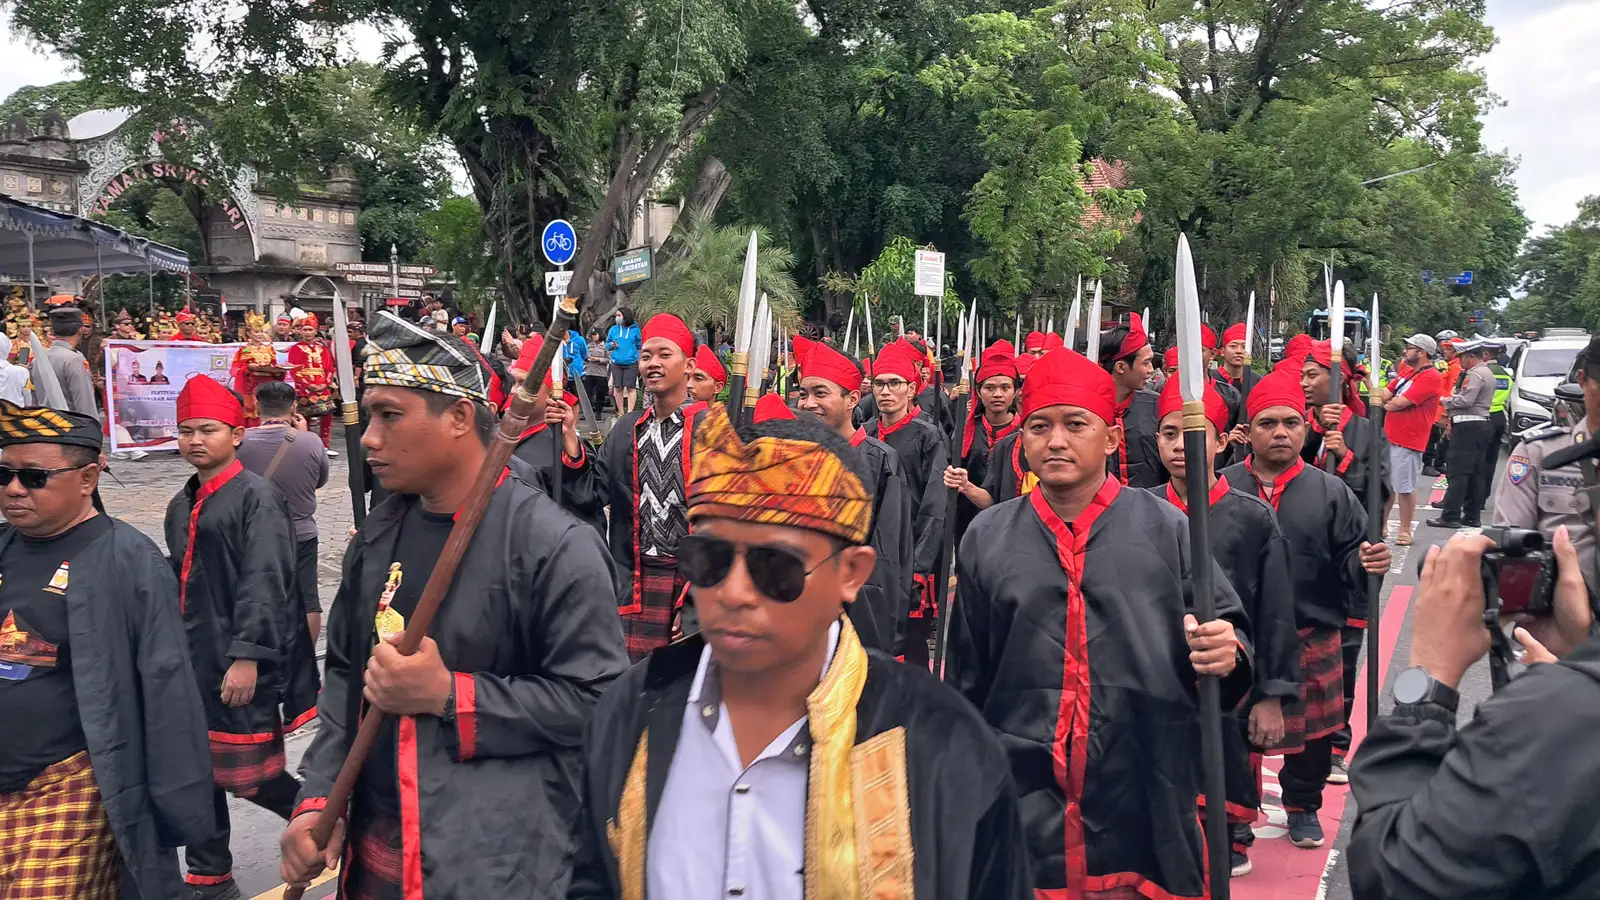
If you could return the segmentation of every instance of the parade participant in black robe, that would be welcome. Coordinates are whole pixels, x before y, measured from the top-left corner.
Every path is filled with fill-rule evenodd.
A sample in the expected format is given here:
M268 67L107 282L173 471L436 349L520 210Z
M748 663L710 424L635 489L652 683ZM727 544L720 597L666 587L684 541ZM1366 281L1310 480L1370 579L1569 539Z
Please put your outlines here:
M215 829L206 718L183 630L176 578L153 542L134 527L96 511L91 500L100 474L101 424L91 416L0 401L0 470L6 523L0 535L0 717L9 729L0 753L0 892L8 897L107 900L114 897L175 898L186 895L174 847L210 839Z
M981 366L973 380L975 390L963 436L959 465L947 467L944 476L944 487L958 491L956 536L958 542L973 518L994 501L981 486L987 481L991 451L1000 440L1015 432L1020 421L1014 412L1018 380L1010 341L1000 340L983 353ZM987 500L982 508L977 505L974 498Z
M380 313L373 324L364 400L373 418L362 445L390 496L369 515L347 550L328 624L326 683L320 699L320 727L301 765L306 789L281 842L284 881L302 884L343 856L339 895L344 900L460 900L557 896L567 877L578 819L577 768L582 735L598 698L627 665L614 610L614 577L600 536L530 483L528 466L514 458L493 491L427 636L413 656L402 656L393 644L405 628L487 456L496 418L488 403L489 370L464 341ZM375 708L390 716L361 772L352 800L325 852L316 850L310 832L355 738L360 720Z
M709 404L715 402L727 383L728 378L726 370L714 349L710 345L702 343L695 350L694 359L695 365L689 374L690 394L694 401Z
M585 744L584 821L570 900L684 900L743 895L778 900L856 896L1002 900L1033 898L1015 793L1000 741L968 705L928 674L861 645L846 610L872 572L870 472L836 429L806 421L769 421L736 430L718 407L694 437L698 447L688 500L693 532L680 543L680 567L690 580L703 631L659 651L625 675L603 700Z
M860 370L852 358L822 343L797 335L793 343L799 370L799 408L810 413L849 442L859 456L868 476L866 485L874 499L871 544L877 555L872 574L847 610L863 646L897 655L903 654L913 588L915 541L912 526L915 511L903 468L895 451L850 422L861 391L846 386L860 384Z
M1357 385L1368 373L1357 364L1355 351L1348 343L1342 351L1341 402L1330 402L1331 342L1315 340L1301 370L1301 385L1310 409L1306 442L1300 457L1309 464L1337 475L1364 505L1369 477L1377 477L1385 505L1390 497L1389 457L1385 446L1374 467L1371 458L1371 426ZM1340 785L1348 782L1346 759L1352 739L1349 722L1353 707L1360 654L1366 638L1367 623L1364 618L1353 618L1343 627L1341 639L1344 677L1345 725L1334 735L1333 766L1327 782Z
M683 496L691 461L692 433L706 411L706 404L693 402L688 393L688 376L696 346L692 332L677 317L659 313L643 325L639 370L653 403L618 418L598 454L587 451L574 428L565 430L566 501L584 507L596 503L609 506L608 544L619 579L617 605L630 659L636 662L671 639L685 593L685 583L677 572L674 553L678 540L687 532Z
M1225 386L1226 390L1219 389L1219 393L1227 403L1229 414L1229 427L1224 436L1224 450L1217 463L1219 468L1241 461L1249 452L1248 430L1244 422L1249 393L1262 377L1250 365L1250 357L1246 350L1246 326L1243 322L1230 325L1224 332L1221 343L1221 360L1216 369L1212 384ZM1209 328L1202 326L1202 339L1211 332Z
M921 415L937 426L941 435L949 436L953 431L953 419L949 401L942 389L942 379L934 377L939 373L933 363L933 357L926 343L919 339L908 339L903 340L912 352L916 365L920 387L916 395L915 404Z
M1223 733L1227 802L1233 878L1249 874L1248 848L1255 842L1252 827L1261 806L1258 778L1261 751L1280 740L1284 731L1282 701L1299 697L1299 644L1296 632L1288 547L1271 507L1255 495L1231 489L1227 480L1208 470L1211 550L1238 596L1249 620L1254 648L1254 685L1240 706L1228 712ZM1170 379L1160 395L1161 426L1158 436L1163 462L1171 476L1166 486L1150 489L1187 514L1189 502L1183 441L1182 397L1178 379ZM1209 383L1204 390L1209 458L1215 460L1230 414L1221 396Z
M864 356L860 361L863 376L863 380L860 388L861 400L852 415L852 423L859 427L877 416L877 407L872 380L872 359Z
M1130 313L1130 324L1103 323L1100 337L1099 359L1102 367L1113 376L1116 387L1116 403L1115 424L1122 429L1123 444L1108 461L1109 470L1123 485L1141 488L1154 487L1167 481L1166 470L1162 467L1156 441L1158 418L1156 414L1157 394L1147 388L1153 368L1153 352L1139 315Z
M550 472L556 456L555 442L550 433L550 426L559 423L564 427L563 437L578 432L577 411L580 399L569 391L563 391L561 398L553 398L547 403L543 419L525 429L519 437L514 457L528 464L527 476L531 483L553 496L550 483ZM599 535L606 535L606 514L603 498L592 492L564 492L561 497L561 505L578 518L594 527ZM508 369L514 387L526 378L543 344L544 336L536 333L522 342L518 358ZM548 386L554 382L548 370L543 377L543 383Z
M287 819L301 784L286 771L284 736L315 718L316 681L299 678L288 662L315 668L315 654L295 586L296 552L292 520L281 494L266 479L245 469L234 454L244 434L244 409L238 395L202 374L187 380L177 402L179 452L197 471L168 504L164 528L172 566L179 578L179 607L185 623L191 657L209 723L215 809L219 827L215 838L186 845L187 880L199 897L238 897L239 890L233 881L227 794L234 793Z
M1300 455L1307 431L1304 394L1295 371L1284 368L1263 379L1252 391L1249 408L1252 453L1245 461L1220 473L1234 489L1255 493L1272 505L1290 547L1296 622L1300 643L1301 691L1297 701L1285 705L1285 734L1277 749L1286 754L1279 776L1291 843L1303 848L1321 847L1324 837L1318 814L1332 761L1332 736L1345 723L1340 629L1351 620L1364 620L1367 614L1367 575L1387 573L1391 559L1386 543L1367 544L1365 510L1346 485L1337 478L1305 464Z
M933 634L937 615L934 579L940 547L944 540L946 495L942 477L948 457L943 434L912 402L919 386L918 362L911 347L902 340L883 348L875 364L874 391L878 398L878 416L862 426L867 435L883 441L898 454L915 508L913 531L915 546L913 568L915 587L909 608L910 620L903 653L908 664L928 665L928 641Z
M1213 559L1196 562L1214 567L1218 619L1201 624L1194 621L1187 519L1181 511L1146 491L1125 488L1106 471L1105 461L1121 444L1115 421L1115 383L1110 375L1071 350L1057 350L1033 365L1021 397L1022 441L1040 485L1029 496L994 506L972 522L958 554L958 589L945 675L1001 734L1017 785L1038 898L1203 898L1207 879L1196 797L1201 793L1198 675L1221 675L1225 709L1235 705L1251 685L1244 611Z

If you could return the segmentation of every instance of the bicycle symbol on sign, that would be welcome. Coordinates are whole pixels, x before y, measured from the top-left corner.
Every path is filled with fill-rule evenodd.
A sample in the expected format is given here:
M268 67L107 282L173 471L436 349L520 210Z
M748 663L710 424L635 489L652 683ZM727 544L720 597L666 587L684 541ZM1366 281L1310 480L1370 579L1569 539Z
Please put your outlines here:
M573 240L568 234L562 233L552 233L546 239L545 245L548 251L554 254L565 253L570 252L573 246Z

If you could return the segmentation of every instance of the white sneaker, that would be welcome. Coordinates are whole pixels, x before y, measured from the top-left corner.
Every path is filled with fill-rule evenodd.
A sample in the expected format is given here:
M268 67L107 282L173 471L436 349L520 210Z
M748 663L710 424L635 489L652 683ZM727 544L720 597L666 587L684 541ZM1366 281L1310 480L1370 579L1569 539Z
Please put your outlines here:
M336 458L339 456L338 452L330 448L325 450L326 454L328 458Z
M140 449L135 449L130 453L132 461L139 461L144 459L149 456L149 453Z

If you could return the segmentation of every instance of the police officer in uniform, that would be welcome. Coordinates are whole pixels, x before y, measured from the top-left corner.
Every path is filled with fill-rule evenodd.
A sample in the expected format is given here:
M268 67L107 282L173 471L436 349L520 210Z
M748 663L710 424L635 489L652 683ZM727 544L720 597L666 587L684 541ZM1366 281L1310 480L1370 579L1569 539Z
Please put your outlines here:
M1583 392L1583 414L1572 427L1549 426L1524 433L1512 453L1495 498L1493 522L1497 525L1539 530L1549 541L1558 527L1565 525L1578 554L1592 604L1600 610L1600 547L1596 533L1596 509L1600 509L1600 478L1595 459L1587 459L1547 472L1542 461L1556 451L1587 440L1600 429L1600 337L1596 337L1578 356L1577 384Z
M1513 379L1511 374L1502 363L1506 345L1497 341L1491 342L1485 341L1485 362L1495 379L1495 389L1491 399L1490 418L1493 431L1492 454L1489 461L1492 467L1497 460L1497 450L1504 438L1506 430L1505 406L1513 388Z
M1483 340L1455 343L1455 350L1460 362L1460 375L1452 395L1442 400L1441 405L1449 419L1449 447L1446 459L1449 483L1440 516L1427 522L1430 526L1444 528L1479 527L1482 508L1490 493L1493 469L1489 454L1492 447L1492 430L1489 419L1489 410L1494 390L1494 378L1483 361L1485 352Z

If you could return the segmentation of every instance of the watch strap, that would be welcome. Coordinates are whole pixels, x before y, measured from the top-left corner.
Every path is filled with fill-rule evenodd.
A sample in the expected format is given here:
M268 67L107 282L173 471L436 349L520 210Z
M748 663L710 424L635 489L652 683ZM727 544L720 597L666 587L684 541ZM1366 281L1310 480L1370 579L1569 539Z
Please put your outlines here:
M1446 708L1438 703L1425 701L1420 703L1406 703L1398 704L1394 707L1392 715L1396 717L1433 721L1452 727L1456 725L1456 715L1454 711Z

